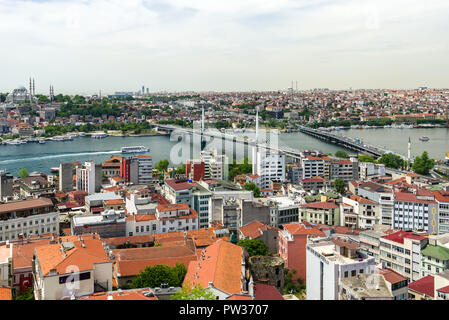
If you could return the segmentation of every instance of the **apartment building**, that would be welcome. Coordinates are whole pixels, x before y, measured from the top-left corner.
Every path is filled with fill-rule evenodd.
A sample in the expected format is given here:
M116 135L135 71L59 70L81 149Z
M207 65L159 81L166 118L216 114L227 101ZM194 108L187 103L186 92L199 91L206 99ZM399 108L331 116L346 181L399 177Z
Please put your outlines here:
M433 193L421 193L419 189L417 194L401 192L396 192L394 196L393 227L394 229L409 230L422 230L434 234L438 233L439 229L438 204L434 199Z
M284 196L279 196L277 197L270 197L261 199L257 199L257 201L266 205L270 206L270 224L275 227L279 227L284 224L295 222L299 222L299 208L300 204L297 200Z
M340 225L358 229L372 229L374 225L379 224L380 220L379 205L375 202L357 195L353 195L349 197L343 197L340 206Z
M359 250L363 253L367 255L375 258L376 264L380 263L380 239L387 234L379 230L366 230L361 232L360 232L359 236L360 246Z
M354 277L364 274L373 274L375 269L375 259L364 255L357 250L359 246L356 242L341 238L334 238L331 240L325 240L307 244L306 247L306 266L307 270L306 279L307 300L338 300L340 291L341 279L345 278Z
M379 204L380 224L388 226L393 228L393 220L394 198L394 194L392 189L384 186L380 184L369 181L359 183L357 189L357 195L361 196L365 198L373 201Z
M325 237L325 234L321 231L319 227L311 226L300 223L292 223L283 225L283 229L279 231L279 235L278 252L280 257L284 259L285 263L285 268L289 270L296 270L296 274L292 275L294 280L300 279L304 281L306 278L306 246L309 242L309 238Z
M152 171L153 167L152 157L147 155L138 155L128 158L122 158L120 164L120 176L124 179L125 183L130 183L143 185L147 185L152 183L153 179Z
M438 233L440 234L449 233L449 192L445 191L435 191L434 193L435 199L438 205L438 215L439 219L438 224L439 229Z
M421 264L422 257L421 250L428 244L428 239L422 236L411 233L413 232L402 231L398 231L380 238L380 248L379 252L380 258L380 262L386 267L390 268L411 280L414 281L422 277Z
M19 235L23 235L24 237L49 233L55 233L59 234L59 213L54 211L54 206L51 200L47 198L37 198L39 199L26 200L14 202L8 202L0 205L0 241L15 240L19 239Z
M107 255L101 240L94 235L88 236L73 236L67 239L46 245L35 247L33 263L34 289L34 295L36 300L57 300L70 299L101 291L108 291L112 290L112 262Z
M440 244L437 238L430 236L428 240L428 244L421 250L421 254L422 258L421 263L422 276L433 275L443 272L449 269L449 249L446 243L446 246Z
M340 207L333 202L312 202L314 203L301 204L299 208L299 219L302 220L313 223L338 226L340 225Z
M357 180L361 180L362 181L367 180L373 177L382 176L380 177L385 176L386 173L384 164L378 164L367 162L361 162L358 164L359 170L359 176Z
M125 236L126 234L126 222L125 218L124 211L105 210L99 214L85 215L76 215L72 217L71 224L71 235L79 235L93 233L97 233L103 238Z
M102 178L102 169L101 164L96 164L92 161L88 161L82 166L76 168L76 189L85 191L91 194L98 192L100 192L101 188Z
M187 160L186 163L186 175L189 180L195 181L199 181L205 179L206 170L205 167L205 163L201 160Z
M227 176L226 155L219 155L216 150L202 150L200 156L200 158L205 165L205 179L211 179L226 180Z
M260 189L270 189L270 182L272 181L285 182L285 155L280 154L275 152L260 148L253 148L254 152L253 157L253 170L252 175L260 175Z
M344 181L350 181L358 179L358 161L354 158L349 159L340 159L331 161L331 179L340 179Z
M308 179L313 178L319 176L324 178L326 177L325 162L324 158L311 156L307 156L301 159L302 171L302 175L303 173L302 179Z

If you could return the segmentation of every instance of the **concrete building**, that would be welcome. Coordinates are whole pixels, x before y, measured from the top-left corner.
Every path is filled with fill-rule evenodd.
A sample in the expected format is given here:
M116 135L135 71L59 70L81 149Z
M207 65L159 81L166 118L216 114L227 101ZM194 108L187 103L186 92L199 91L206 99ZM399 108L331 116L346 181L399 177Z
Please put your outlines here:
M74 237L69 241L57 243L36 247L33 261L34 287L34 295L36 300L57 300L70 299L101 291L108 291L112 290L112 262L107 255L101 240L97 239L95 235L90 236Z
M344 278L340 279L340 288L338 300L393 300L394 298L385 279L383 275L379 274L359 274L354 277Z
M384 232L376 230L367 230L360 232L359 237L360 242L360 246L359 250L363 253L367 255L375 258L376 263L380 263L380 238L386 235Z
M348 197L342 197L342 201L340 205L340 226L346 226L351 228L360 229L372 229L376 225L380 223L379 205L375 202L366 198L360 197L362 196L353 195Z
M199 160L187 160L186 163L186 175L189 180L195 181L199 181L205 179L205 175L206 173L205 164L203 161Z
M102 168L101 164L96 164L92 161L86 161L83 167L76 167L76 189L85 191L91 194L101 191L102 175Z
M421 250L428 244L428 239L422 236L411 233L413 232L398 231L380 238L380 262L386 267L390 268L411 280L414 281L422 277L421 268Z
M139 155L128 158L122 158L120 164L120 175L124 180L125 183L129 183L145 185L151 184L153 180L152 172L153 168L152 157L145 155Z
M72 163L61 163L59 167L59 191L61 191L67 193L73 191L73 167Z
M101 213L102 214L86 215L78 215L72 217L71 226L71 235L81 235L86 234L95 233L99 234L101 238L118 237L126 235L126 222L124 214L113 210L108 210Z
M200 159L205 165L205 179L210 179L227 180L227 160L225 155L218 155L217 150L203 150L200 155Z
M340 225L340 210L339 206L332 202L312 202L314 203L301 204L299 208L299 219L307 221L307 222L338 226Z
M408 300L408 279L397 272L393 270L388 268L380 269L375 271L380 274L384 277L387 284L388 288L392 294L394 300Z
M307 274L306 278L307 300L338 300L340 292L340 284L342 279L351 277L353 278L361 274L370 275L374 273L375 266L375 262L374 258L370 257L369 258L357 251L358 247L357 243L339 238L335 238L330 241L321 241L314 243L307 244L306 249L306 254Z
M438 225L439 229L438 233L441 234L449 233L449 192L443 191L435 191L434 193L435 199L438 204L438 214L439 218Z
M326 178L327 174L325 168L325 160L321 157L320 157L310 156L310 155L303 158L301 158L302 172L303 174L302 179L308 179L316 177L321 177Z
M11 272L13 269L13 244L8 241L5 245L0 245L0 287L12 287L13 283L13 275Z
M423 277L429 275L435 276L434 275L444 271L449 270L449 248L439 245L435 239L429 238L429 242L421 251L421 274Z
M260 175L261 185L261 189L266 189L270 188L270 182L275 181L284 182L286 177L285 162L285 155L270 151L260 148L253 148L253 175Z
M277 254L279 250L278 247L279 243L278 236L279 229L269 225L262 223L258 221L254 221L239 228L238 240L249 239L258 239L263 241L266 245L270 254Z
M380 223L389 227L393 227L393 219L394 199L394 195L393 190L382 185L374 182L369 181L367 182L362 182L358 185L357 189L358 195L373 201L379 204Z
M349 159L335 159L331 161L331 178L332 180L336 179L340 179L344 181L350 181L358 179L358 164L357 159L353 158Z
M309 238L325 237L325 234L317 227L307 226L301 223L292 223L283 225L283 229L279 231L279 242L278 246L279 252L279 256L285 260L285 268L289 270L296 270L296 274L292 276L294 280L299 279L306 281L306 246L309 242Z
M367 162L361 162L358 164L359 168L359 177L355 180L360 180L362 181L367 180L370 178L380 176L380 177L385 176L386 173L384 164L378 164Z
M4 204L0 204L0 241L15 240L19 240L19 235L23 234L24 237L49 233L55 233L59 234L59 213L54 211L54 206L51 200L46 198L40 198L38 199L26 200L14 202L9 202Z
M237 201L239 202L240 216L239 226L241 227L250 223L256 220L264 224L271 225L271 209L270 205L262 201L258 201L258 199L252 200L246 200L241 198Z
M5 170L0 170L0 201L2 201L5 197L9 197L13 196L13 176L8 174Z
M438 204L435 200L432 192L423 192L422 195L419 189L417 194L401 192L396 192L394 196L393 228L409 231L414 230L423 230L432 234L437 234L439 231L439 227Z

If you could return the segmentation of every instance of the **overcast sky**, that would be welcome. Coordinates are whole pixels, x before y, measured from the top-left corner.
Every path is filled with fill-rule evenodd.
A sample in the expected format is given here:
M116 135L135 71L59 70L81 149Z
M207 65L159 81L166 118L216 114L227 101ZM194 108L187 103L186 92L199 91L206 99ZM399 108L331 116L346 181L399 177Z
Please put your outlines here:
M418 1L414 0L296 0L29 0L0 0L0 92L7 92L20 85L28 86L29 77L36 78L36 92L47 93L50 84L54 85L55 93L77 93L90 94L95 92L136 91L143 85L153 91L223 91L272 90L285 89L297 80L300 89L321 88L339 89L358 88L415 88L419 86L449 88L449 0Z

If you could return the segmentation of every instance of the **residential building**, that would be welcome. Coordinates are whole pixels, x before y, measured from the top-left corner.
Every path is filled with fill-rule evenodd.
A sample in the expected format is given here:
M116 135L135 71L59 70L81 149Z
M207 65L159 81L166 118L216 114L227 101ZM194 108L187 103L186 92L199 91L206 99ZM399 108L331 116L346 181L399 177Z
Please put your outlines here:
M266 189L270 188L270 181L277 181L284 182L286 173L285 168L285 155L281 154L261 148L253 148L253 170L252 174L260 176L260 181L261 189Z
M187 160L186 163L186 175L188 179L194 181L198 181L202 180L206 177L205 172L205 164L203 161L199 160Z
M112 156L108 159L101 165L102 169L102 176L109 178L120 176L120 167L123 157L119 156Z
M360 232L359 237L360 242L360 246L359 250L363 253L367 255L375 258L376 263L380 263L380 238L386 235L384 232L377 230L367 230Z
M27 176L29 177L22 178L17 181L20 187L20 193L21 197L25 198L29 198L31 197L36 198L40 196L47 196L53 193L56 189L54 185L48 180L42 176Z
M372 229L374 225L379 224L380 220L379 205L375 202L366 198L360 197L362 196L353 195L348 197L342 197L342 202L340 205L340 225L345 226L352 227L358 229ZM356 223L354 226L354 222Z
M73 237L68 240L35 248L33 263L34 287L34 295L36 300L58 300L75 298L100 291L108 291L112 290L112 262L107 255L101 240L94 235L87 236Z
M434 239L429 239L429 243L421 250L421 268L422 272L421 274L423 277L429 275L434 275L449 269L449 248L436 244Z
M13 196L13 176L8 174L5 170L0 170L0 200L1 202L4 198Z
M438 233L441 234L449 233L449 192L445 191L435 191L434 193L435 199L438 205L438 214L439 218L438 225L439 228Z
M71 224L71 235L78 235L94 233L99 234L101 238L115 237L124 236L126 235L126 221L123 212L117 212L113 210L104 210L101 214L85 215L76 215L72 217Z
M72 163L61 163L59 167L59 191L61 191L67 193L73 191L73 167Z
M302 220L313 223L317 223L327 225L331 225L340 226L340 209L338 205L333 202L312 202L314 203L301 204L299 208L299 219Z
M374 182L369 181L359 183L357 190L357 195L361 196L365 198L373 201L379 204L380 223L389 227L393 227L393 219L394 199L394 195L393 190L382 185Z
M358 179L354 179L364 181L369 179L373 177L381 176L385 176L386 172L385 171L385 165L383 164L378 164L367 162L361 162L358 164L359 170L359 174Z
M153 168L152 157L147 155L139 155L128 158L122 158L120 164L120 175L124 180L125 183L129 183L145 185L151 184L153 180L152 172Z
M239 228L239 232L238 237L239 240L248 239L257 239L262 240L266 244L270 254L277 254L279 251L279 243L278 234L280 229L274 227L260 222L256 220Z
M316 177L321 177L326 178L325 161L322 157L308 156L302 158L301 157L301 162L303 173L302 179L308 179Z
M390 268L411 280L414 281L422 277L421 268L421 250L428 244L428 239L420 235L413 234L412 232L398 231L380 238L380 262L386 267Z
M338 300L393 300L394 298L386 280L382 274L363 274L363 273L356 276L345 278L340 279L339 291L339 295Z
M306 245L306 263L307 269L306 280L307 300L338 300L340 292L341 279L352 277L353 278L362 274L369 275L374 273L375 266L375 262L374 258L365 256L357 250L359 245L355 242L340 238L334 238L329 241L319 241L312 243Z
M76 189L88 192L88 194L92 194L98 192L100 192L101 188L102 178L102 168L101 164L96 164L92 161L88 161L82 166L76 168Z
M204 162L205 168L205 179L210 179L227 180L227 161L225 155L219 155L216 150L202 150L200 157L202 162Z
M239 226L241 227L250 223L256 220L264 224L271 225L271 206L266 201L255 199L246 200L241 198L237 201L239 202L240 216Z
M248 294L248 286L246 280L246 262L247 254L243 248L223 240L218 241L202 250L198 259L189 263L188 270L183 283L183 286L191 287L196 285L200 285L204 288L209 288L218 300L224 300L233 295Z
M340 179L344 181L350 181L358 179L358 164L357 159L353 158L349 159L335 159L331 161L331 179Z
M59 234L59 213L54 211L54 206L51 200L47 198L37 198L39 199L26 200L1 204L0 205L0 241L13 240L19 239L19 235L23 234L24 237L49 233L55 233Z
M325 237L325 233L318 227L311 226L300 223L291 223L283 225L283 229L279 231L279 238L278 249L279 256L285 260L285 268L289 270L297 270L293 277L294 280L299 279L306 281L306 246L309 242L309 238L315 237Z
M394 300L408 300L408 278L407 278L395 271L389 268L383 268L376 271L383 276L387 284L388 288L392 294Z
M400 192L396 192L394 196L393 227L392 228L410 231L411 230L422 230L433 234L437 234L439 230L438 203L434 200L434 196L432 192L421 194L418 190L418 194Z
M13 244L8 241L6 244L0 245L0 287L4 287L5 286L10 287L12 286L13 278L13 274L11 274L12 267L13 263Z

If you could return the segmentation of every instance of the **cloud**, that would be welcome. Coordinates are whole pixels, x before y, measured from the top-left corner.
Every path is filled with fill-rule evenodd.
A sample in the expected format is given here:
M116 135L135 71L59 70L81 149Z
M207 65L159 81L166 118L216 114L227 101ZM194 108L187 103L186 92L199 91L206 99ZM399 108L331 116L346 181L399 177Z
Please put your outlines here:
M341 88L350 83L352 87L382 87L383 84L396 87L409 87L426 80L429 86L448 86L445 75L449 70L446 60L448 42L447 38L449 2L441 0L435 0L430 3L414 0L378 1L330 0L245 0L216 1L212 0L26 0L0 0L0 38L4 44L0 53L1 64L8 77L0 77L0 91L9 90L32 75L41 82L43 91L51 83L65 92L91 92L101 88L103 91L136 90L144 83L154 90L226 90L277 89L287 87L292 79L300 78L305 87L320 87ZM394 65L404 73L403 77L385 74L384 65ZM418 73L408 70L420 63L423 71ZM439 61L440 67L432 71L426 69L434 66Z

